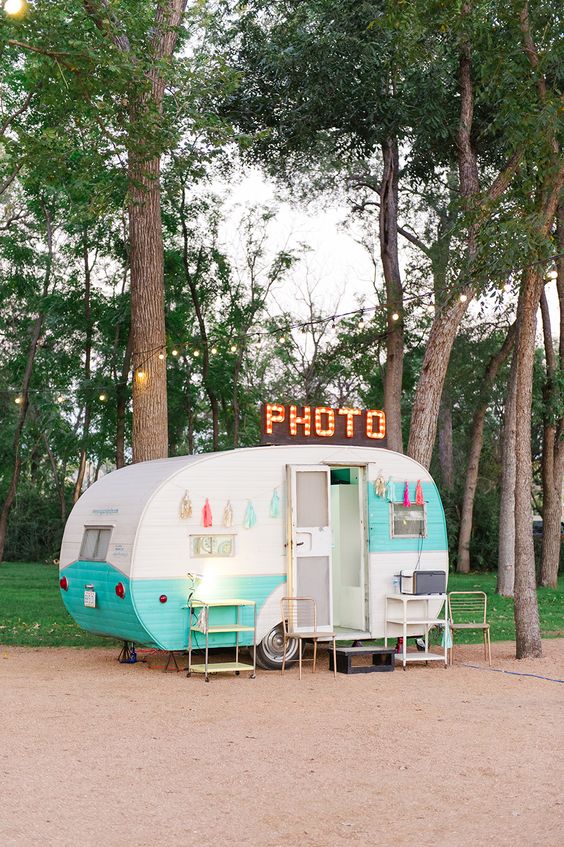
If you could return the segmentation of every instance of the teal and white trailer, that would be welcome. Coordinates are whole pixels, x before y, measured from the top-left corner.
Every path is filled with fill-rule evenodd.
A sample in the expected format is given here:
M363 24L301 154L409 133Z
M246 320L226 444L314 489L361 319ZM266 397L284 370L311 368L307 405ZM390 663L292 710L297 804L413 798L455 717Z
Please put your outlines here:
M417 568L448 572L448 551L445 519L439 493L428 471L411 458L386 449L322 444L260 447L152 461L129 466L102 477L80 497L66 524L60 559L61 592L66 608L83 629L166 651L186 649L188 636L187 598L192 594L202 601L235 598L256 601L258 662L265 667L279 667L282 648L280 599L287 594L316 598L319 626L336 630L342 639L381 638L385 633L385 596L394 590L394 577L402 570ZM233 633L210 635L210 646L232 646ZM416 504L417 483L422 493L423 503ZM404 505L405 483L411 505Z

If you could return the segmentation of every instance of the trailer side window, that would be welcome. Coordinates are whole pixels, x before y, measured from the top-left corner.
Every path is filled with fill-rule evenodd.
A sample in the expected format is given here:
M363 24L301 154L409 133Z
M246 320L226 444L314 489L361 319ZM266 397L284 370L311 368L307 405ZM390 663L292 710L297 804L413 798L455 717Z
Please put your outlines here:
M106 560L112 528L107 527L86 527L83 536L80 554L81 560L98 561L104 561Z
M400 503L390 503L390 522L391 536L404 538L425 537L427 534L425 504L419 505L413 504L408 507Z

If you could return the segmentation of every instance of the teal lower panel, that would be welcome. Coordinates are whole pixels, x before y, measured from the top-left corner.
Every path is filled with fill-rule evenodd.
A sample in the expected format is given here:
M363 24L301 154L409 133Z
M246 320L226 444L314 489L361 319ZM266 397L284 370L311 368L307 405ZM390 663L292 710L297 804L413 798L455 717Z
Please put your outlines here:
M82 628L94 633L134 642L138 644L165 650L182 650L188 646L188 618L187 599L193 583L186 578L172 579L130 580L108 563L77 561L60 572L68 579L68 590L61 593L66 609ZM206 595L205 600L239 599L252 600L256 603L257 616L271 593L287 579L285 575L246 575L219 577L213 589L213 598ZM210 625L235 622L236 610L222 607L210 610ZM235 635L231 633L211 634L208 643L213 647L235 646ZM84 591L86 585L92 585L96 593L96 608L84 607ZM239 623L252 626L253 609L241 607ZM120 582L124 585L125 595L123 599L116 596L115 587ZM240 645L251 644L251 633L241 633ZM197 633L195 647L204 646L204 636ZM166 602L160 602L161 596L166 596Z
M131 582L126 576L106 562L76 561L61 572L68 580L68 591L61 590L61 595L67 611L82 628L93 633L153 646L157 646L139 619L133 600ZM92 585L96 593L96 608L84 607L84 592L87 585ZM126 590L124 598L117 597L114 587L121 582Z
M423 496L426 505L427 533L426 538L392 538L390 530L390 503L384 498L378 497L375 493L373 483L368 484L368 527L369 551L374 553L381 552L401 552L438 551L448 550L448 546L445 515L438 490L433 482L422 483ZM398 502L403 502L403 485L396 482L396 498ZM416 482L408 483L410 502L415 503L415 494Z
M132 580L132 590L134 602L139 617L154 643L162 649L171 650L186 649L188 640L188 618L187 599L192 583L187 579L161 580L140 580ZM257 616L271 593L282 583L286 581L286 575L239 575L235 576L219 576L213 588L213 594L202 598L206 600L242 599L255 601ZM236 622L236 610L228 606L210 609L210 626ZM235 646L235 635L231 633L210 634L209 647ZM241 607L239 622L244 625L252 625L253 612L251 608ZM241 633L239 639L241 645L251 644L251 633ZM205 640L203 634L196 634L195 647L203 646ZM162 594L167 595L167 603L161 603L159 599Z

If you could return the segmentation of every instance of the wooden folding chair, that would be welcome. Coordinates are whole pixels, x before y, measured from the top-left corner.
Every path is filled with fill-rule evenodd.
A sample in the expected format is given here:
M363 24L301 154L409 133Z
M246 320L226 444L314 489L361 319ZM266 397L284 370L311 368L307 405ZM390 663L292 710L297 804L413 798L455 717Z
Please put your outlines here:
M490 626L487 622L487 594L482 591L454 591L448 593L448 602L449 622L452 640L450 659L451 665L453 660L455 632L460 630L479 629L483 631L484 649L484 656L491 667L491 655Z
M336 633L317 629L317 615L316 604L314 598L298 597L286 597L281 599L283 630L283 651L282 674L285 670L287 647L290 640L297 639L299 643L299 676L301 680L302 666L302 646L304 640L312 640L314 648L312 673L316 671L317 649L318 640L332 641L334 674L336 678Z

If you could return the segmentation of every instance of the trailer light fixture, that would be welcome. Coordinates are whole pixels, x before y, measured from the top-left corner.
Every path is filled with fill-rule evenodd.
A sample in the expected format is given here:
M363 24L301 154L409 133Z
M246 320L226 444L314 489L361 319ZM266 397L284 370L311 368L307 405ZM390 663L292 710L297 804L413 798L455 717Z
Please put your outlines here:
M162 594L159 598L160 603L164 604L165 603L167 602L168 598L166 594Z
M122 600L125 596L125 588L123 584L124 583L119 582L115 587L115 592L117 596Z
M65 575L59 580L60 587L62 590L67 591L68 589L68 581Z

